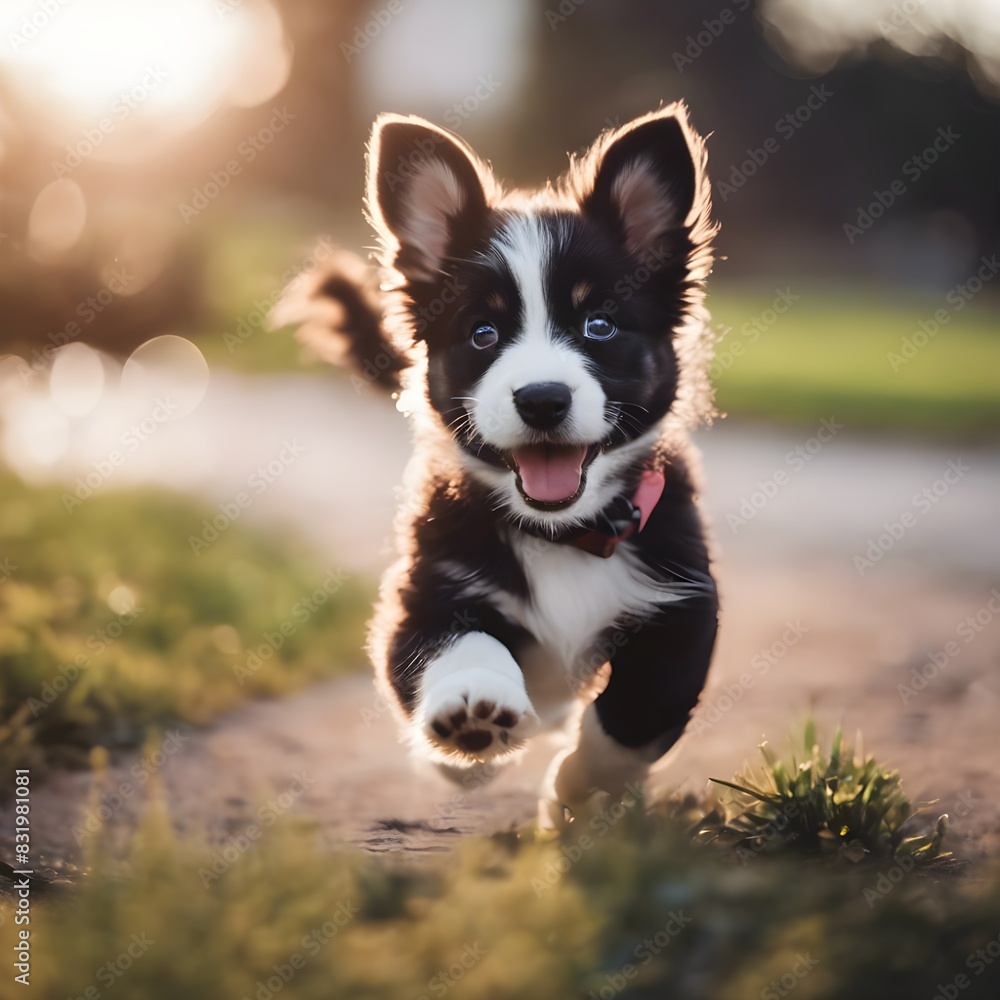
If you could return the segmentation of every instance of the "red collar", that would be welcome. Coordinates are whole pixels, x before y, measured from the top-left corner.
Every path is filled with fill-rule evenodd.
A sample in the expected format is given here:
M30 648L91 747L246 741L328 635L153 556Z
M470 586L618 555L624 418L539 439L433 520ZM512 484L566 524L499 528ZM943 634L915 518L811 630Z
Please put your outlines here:
M642 474L638 487L631 501L631 516L619 529L617 534L610 535L596 530L584 530L578 535L568 538L565 543L574 546L599 557L608 558L613 554L619 543L631 537L641 531L662 495L665 485L665 478L662 471L646 470Z

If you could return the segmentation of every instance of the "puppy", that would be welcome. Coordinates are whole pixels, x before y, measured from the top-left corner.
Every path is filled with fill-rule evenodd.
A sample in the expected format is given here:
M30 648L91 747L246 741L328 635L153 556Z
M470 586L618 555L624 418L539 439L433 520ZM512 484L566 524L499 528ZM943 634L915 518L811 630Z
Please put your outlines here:
M540 797L539 821L550 828L571 820L598 790L614 796L636 783L679 738L703 687L716 636L718 605L686 431L711 411L705 373L710 347L702 301L714 237L704 143L676 103L602 135L559 182L531 192L506 192L462 139L419 118L385 115L376 120L368 154L367 207L379 242L378 271L345 254L303 294L279 304L278 322L304 321L299 335L328 358L352 363L360 378L401 394L398 405L413 416L416 444L399 516L400 559L385 576L369 642L379 685L395 709L415 752L436 762L452 778L487 777L518 753L535 730L571 724L575 743L553 760Z

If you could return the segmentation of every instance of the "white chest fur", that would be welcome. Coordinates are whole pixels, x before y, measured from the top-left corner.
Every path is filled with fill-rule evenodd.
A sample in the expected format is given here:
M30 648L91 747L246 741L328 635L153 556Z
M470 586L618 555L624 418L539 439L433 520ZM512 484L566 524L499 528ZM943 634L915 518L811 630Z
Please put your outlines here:
M652 577L626 545L620 546L612 557L604 559L570 546L550 543L517 532L510 541L523 568L529 584L529 598L523 599L506 594L495 594L493 599L498 609L533 635L539 646L522 666L537 671L543 660L548 669L582 678L588 668L593 671L601 662L586 663L594 658L593 647L600 633L626 615L632 624L654 612L658 605L681 599L676 590Z

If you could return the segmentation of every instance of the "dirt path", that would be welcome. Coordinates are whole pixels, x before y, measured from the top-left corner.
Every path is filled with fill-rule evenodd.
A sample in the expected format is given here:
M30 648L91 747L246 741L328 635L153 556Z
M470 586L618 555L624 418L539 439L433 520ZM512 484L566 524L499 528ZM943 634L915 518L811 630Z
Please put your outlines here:
M932 815L947 811L953 817L952 850L969 859L996 848L1000 839L1000 727L1000 702L996 682L1000 653L1000 620L988 623L966 644L955 630L990 601L989 587L936 584L888 571L863 583L837 565L815 565L807 569L723 569L725 609L719 652L697 721L654 780L656 789L703 791L709 777L728 777L750 757L763 734L777 746L810 709L829 734L838 722L864 731L867 749L901 772L912 800L939 798ZM291 811L314 817L330 842L349 842L372 851L434 852L446 849L462 833L502 830L533 816L536 785L557 744L549 737L487 787L469 792L411 767L389 714L377 702L367 674L320 685L280 701L258 703L228 715L208 731L184 731L166 742L161 776L179 828L206 833L220 851L244 843L253 826L267 828L275 814ZM74 828L85 828L94 805L91 775L62 772L34 791L34 843L50 859L79 857ZM97 805L123 833L132 827L145 799L138 755L127 753L114 762ZM896 685L912 685L912 672L951 639L960 643L960 652L905 705ZM0 810L0 830L12 829L10 812ZM132 798L116 799L123 786Z

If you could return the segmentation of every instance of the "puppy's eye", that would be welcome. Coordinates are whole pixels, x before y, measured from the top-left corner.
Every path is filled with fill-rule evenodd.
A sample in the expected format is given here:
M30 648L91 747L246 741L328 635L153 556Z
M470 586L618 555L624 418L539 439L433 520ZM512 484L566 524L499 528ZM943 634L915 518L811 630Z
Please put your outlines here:
M583 331L586 338L598 341L610 340L617 332L617 326L607 316L596 314L586 318Z
M497 328L492 323L478 323L473 326L471 332L471 341L473 346L478 349L486 349L492 347L498 342L499 336Z

